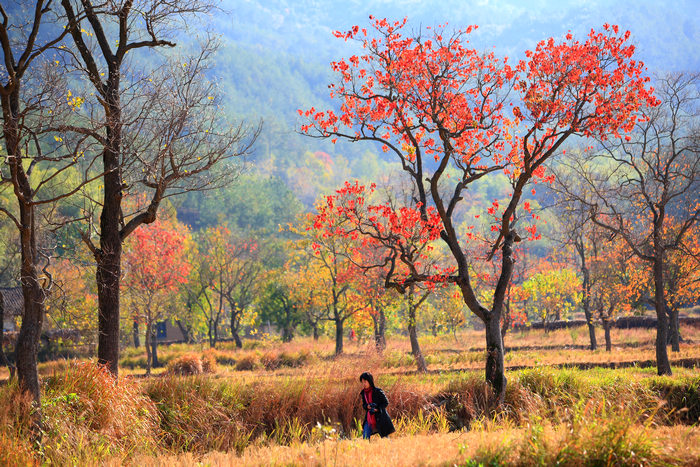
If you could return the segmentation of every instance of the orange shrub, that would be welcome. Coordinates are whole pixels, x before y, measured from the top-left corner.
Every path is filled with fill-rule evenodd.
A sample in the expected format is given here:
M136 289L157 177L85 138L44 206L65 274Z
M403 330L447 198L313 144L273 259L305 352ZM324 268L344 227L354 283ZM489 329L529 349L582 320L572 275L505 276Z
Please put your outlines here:
M191 353L190 354L186 354L176 358L168 364L168 372L180 376L197 375L203 373L203 363L199 356Z

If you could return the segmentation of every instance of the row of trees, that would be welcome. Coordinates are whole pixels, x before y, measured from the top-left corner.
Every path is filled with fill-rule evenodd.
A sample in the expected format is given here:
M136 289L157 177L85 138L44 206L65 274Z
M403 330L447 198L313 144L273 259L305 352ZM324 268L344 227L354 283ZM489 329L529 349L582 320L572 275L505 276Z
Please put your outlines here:
M325 332L335 336L337 355L343 352L344 339L350 330L361 339L372 339L379 353L385 348L387 333L408 333L418 370L427 370L418 341L418 331L437 333L451 332L456 340L456 331L469 322L458 290L453 285L441 284L410 290L403 295L385 287L381 270L365 271L356 264L377 251L352 247L352 240L318 236L312 226L318 214L303 216L297 224L289 227L295 234L294 240L270 239L261 244L221 225L193 233L172 215L168 220L159 220L139 231L125 244L125 263L122 293L129 313L124 317L122 342L131 324L136 347L145 324L148 369L157 362L155 323L169 320L179 327L186 341L206 339L213 348L224 334L242 347L241 334L254 335L267 325L275 325L283 341L290 341L299 331L317 338ZM581 313L587 316L591 335L591 349L596 349L595 327L602 324L608 351L611 347L610 328L616 317L645 312L654 291L643 262L634 260L623 241L600 235L593 237L586 263L578 263L580 251L551 242L552 254L542 258L525 251L517 251L519 270L507 293L500 334L504 340L511 326L540 323L569 319ZM671 257L665 286L670 308L692 305L700 288L700 269L693 256L679 253ZM65 265L52 272L66 295L64 326L82 329L87 340L91 337L89 315L96 298L80 284L90 283L85 276L71 288L66 277L72 266ZM484 302L492 301L493 263L472 263L476 292ZM445 253L433 248L423 259L433 266L443 261ZM571 225L561 224L555 231L560 242L572 235ZM689 238L699 238L694 231Z

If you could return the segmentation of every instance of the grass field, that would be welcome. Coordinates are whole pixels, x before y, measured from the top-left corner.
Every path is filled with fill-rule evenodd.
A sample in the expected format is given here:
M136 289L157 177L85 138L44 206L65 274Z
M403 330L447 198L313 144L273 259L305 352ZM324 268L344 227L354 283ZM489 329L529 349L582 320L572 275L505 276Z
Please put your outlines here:
M383 355L377 355L370 343L347 342L345 355L334 359L331 340L298 339L290 343L250 341L239 351L227 342L212 350L202 345L176 345L160 348L161 361L168 365L151 377L143 378L145 353L131 348L123 352L122 373L128 376L115 382L101 369L88 362L62 361L43 363L43 436L40 444L31 442L29 435L30 406L11 383L0 388L0 465L56 464L61 465L356 465L700 465L700 329L683 327L681 352L671 353L674 377L655 376L653 330L615 330L612 352L586 350L586 329L519 332L506 336L508 389L504 406L496 406L483 379L483 336L475 330L458 335L457 342L450 336L420 339L430 370L427 374L416 373L407 338L394 336ZM386 390L397 432L388 439L361 440L359 421L363 413L357 395L361 387L357 378L362 371L372 371L379 386ZM184 372L201 373L191 376L175 376Z

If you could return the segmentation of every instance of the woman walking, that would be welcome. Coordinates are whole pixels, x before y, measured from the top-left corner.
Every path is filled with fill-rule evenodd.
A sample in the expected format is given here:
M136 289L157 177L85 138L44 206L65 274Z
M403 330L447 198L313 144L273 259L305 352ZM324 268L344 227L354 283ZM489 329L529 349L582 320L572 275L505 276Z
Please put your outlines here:
M369 372L365 372L360 375L360 380L363 384L363 389L360 393L363 408L366 412L363 424L363 439L369 439L372 434L378 433L383 438L396 431L386 409L388 405L388 400L384 392L380 389L375 387L373 376Z

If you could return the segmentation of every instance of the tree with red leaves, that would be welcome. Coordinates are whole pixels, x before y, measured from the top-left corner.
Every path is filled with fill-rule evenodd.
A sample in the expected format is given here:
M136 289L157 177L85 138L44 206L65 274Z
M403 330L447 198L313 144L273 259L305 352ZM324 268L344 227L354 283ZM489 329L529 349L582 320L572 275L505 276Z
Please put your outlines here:
M545 165L570 136L599 137L629 131L635 122L635 111L641 104L656 102L642 75L643 64L633 59L634 47L627 44L630 35L606 24L601 32L591 31L584 41L575 40L569 33L562 42L551 39L541 42L514 66L490 53L484 54L468 46L468 37L474 26L450 33L443 27L407 33L405 20L395 22L371 18L373 32L356 26L346 33L336 32L336 37L358 41L366 53L331 64L340 78L330 86L331 97L339 101L340 113L312 109L298 112L308 120L300 129L314 137L376 142L398 158L415 194L409 205L392 209L382 204L358 209L365 197L364 188L348 186L328 201L328 207L346 219L342 228L319 221L315 226L332 235L361 235L386 247L387 285L405 290L412 284L437 280L457 284L468 308L484 322L486 330L486 379L503 402L506 384L500 323L506 294L514 266L513 244L521 238L516 231L528 231L531 239L539 236L526 206L519 209L528 184L554 179L546 174ZM513 190L502 207L496 203L487 211L494 221L487 256L490 261L500 249L501 267L490 308L480 302L474 289L462 237L458 238L454 215L463 193L479 179L499 173L508 175ZM422 272L415 264L423 261L414 249L406 249L406 235L417 235L426 242L441 238L452 255L450 268L431 273ZM339 209L336 198L346 199ZM401 262L405 274L395 266Z
M186 226L174 220L168 221L157 219L153 223L135 231L127 243L124 258L125 262L123 286L124 290L138 310L138 316L146 325L147 374L150 374L151 366L157 366L157 345L155 323L166 318L170 303L179 287L186 283L191 267L186 258L186 250L190 235Z

